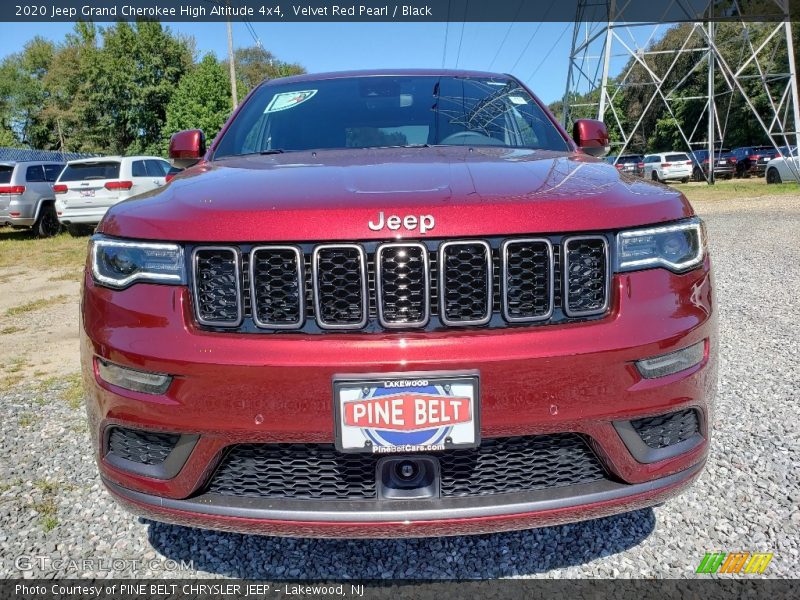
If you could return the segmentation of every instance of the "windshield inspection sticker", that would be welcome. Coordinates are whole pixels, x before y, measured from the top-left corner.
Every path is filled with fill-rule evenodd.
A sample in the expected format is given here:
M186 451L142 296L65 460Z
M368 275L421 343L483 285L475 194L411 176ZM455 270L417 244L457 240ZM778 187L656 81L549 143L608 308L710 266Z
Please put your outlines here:
M275 94L264 111L265 113L276 112L289 109L295 107L312 98L317 92L317 90L305 90L303 91L287 92Z

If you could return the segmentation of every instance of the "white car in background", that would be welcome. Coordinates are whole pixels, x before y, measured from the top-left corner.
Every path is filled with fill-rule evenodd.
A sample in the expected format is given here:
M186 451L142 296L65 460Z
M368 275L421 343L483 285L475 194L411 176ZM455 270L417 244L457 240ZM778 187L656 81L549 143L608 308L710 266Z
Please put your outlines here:
M644 165L643 178L655 181L679 180L684 183L688 182L692 175L693 167L693 163L689 156L684 152L671 152L665 153L652 154L645 156L643 161Z
M785 146L780 148L780 151L783 156L779 156L769 161L765 171L765 179L768 184L775 184L787 182L800 182L800 157L795 147L789 148Z
M110 207L123 200L165 185L167 174L172 166L164 159L152 156L133 156L127 157L113 156L98 158L82 159L68 162L53 187L56 197L56 211L60 222L66 225L71 234L80 235L97 225Z

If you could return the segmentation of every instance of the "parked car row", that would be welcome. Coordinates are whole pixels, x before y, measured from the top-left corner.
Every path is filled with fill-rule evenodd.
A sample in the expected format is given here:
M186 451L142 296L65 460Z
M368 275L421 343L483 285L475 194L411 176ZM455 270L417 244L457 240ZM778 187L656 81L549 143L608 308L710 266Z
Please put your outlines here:
M799 172L786 157L795 154L795 146L783 146L777 149L770 146L737 147L732 150L725 148L718 149L710 161L708 150L698 150L687 153L682 152L660 153L648 155L629 154L606 158L620 171L655 181L704 181L708 179L710 170L709 164L713 163L713 173L715 178L748 178L752 176L766 177L768 183L779 183L783 181L797 181ZM793 160L797 163L796 156Z
M0 163L0 225L31 229L38 238L56 235L64 225L73 235L80 235L95 227L110 207L127 198L159 187L170 181L180 169L174 168L164 159L153 156L114 156L74 160L65 164L51 161L24 161Z

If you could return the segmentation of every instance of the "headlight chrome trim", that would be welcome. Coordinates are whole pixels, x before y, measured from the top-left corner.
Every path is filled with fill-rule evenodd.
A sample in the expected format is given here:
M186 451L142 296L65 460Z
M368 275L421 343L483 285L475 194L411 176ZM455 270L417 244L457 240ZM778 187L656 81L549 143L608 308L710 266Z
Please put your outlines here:
M97 235L90 239L90 258L92 278L95 283L101 286L116 290L122 290L138 282L145 282L176 285L186 284L186 273L183 246L176 243L150 242L113 239ZM180 268L180 273L174 273L140 272L118 279L103 275L98 268L99 257L98 253L103 247L145 249L149 250L172 251L176 252L176 261Z
M706 255L706 237L705 230L702 220L696 216L680 222L661 226L654 226L638 229L632 229L619 232L616 237L616 272L623 272L662 267L676 273L685 273L702 264ZM697 239L697 249L695 255L689 259L681 262L673 262L661 256L648 257L643 259L624 260L620 257L625 240L640 237L671 233L678 231L694 231Z

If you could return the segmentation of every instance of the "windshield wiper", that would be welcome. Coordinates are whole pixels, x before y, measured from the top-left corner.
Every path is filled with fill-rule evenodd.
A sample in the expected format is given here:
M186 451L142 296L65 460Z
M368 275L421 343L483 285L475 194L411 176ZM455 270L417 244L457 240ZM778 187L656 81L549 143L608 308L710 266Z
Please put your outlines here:
M258 154L265 155L278 154L282 154L286 151L282 149L269 149L267 150L263 150Z

